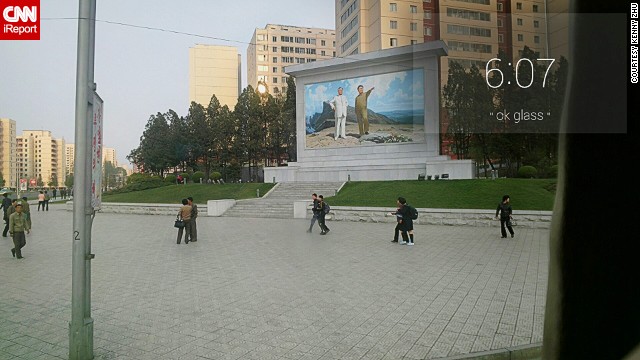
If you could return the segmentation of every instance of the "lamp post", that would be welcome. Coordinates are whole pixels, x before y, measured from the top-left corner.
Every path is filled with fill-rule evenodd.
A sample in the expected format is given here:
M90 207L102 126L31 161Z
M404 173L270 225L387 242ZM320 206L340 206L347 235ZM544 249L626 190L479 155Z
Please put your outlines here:
M265 153L264 156L264 166L267 167L268 157L268 148L267 144L268 132L268 123L265 111L265 105L269 94L268 87L267 83L261 80L259 81L257 86L257 90L260 95L260 100L261 110L263 122L263 141Z

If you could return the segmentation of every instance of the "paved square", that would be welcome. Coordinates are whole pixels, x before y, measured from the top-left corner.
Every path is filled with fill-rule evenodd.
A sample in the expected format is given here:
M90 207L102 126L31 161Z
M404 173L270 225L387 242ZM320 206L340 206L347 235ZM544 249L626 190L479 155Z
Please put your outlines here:
M313 235L305 232L309 221L229 218L198 218L199 242L177 245L172 216L151 216L98 213L94 221L92 251L96 256L92 263L92 316L94 320L94 355L98 359L428 359L541 342L547 282L549 230L516 228L516 239L501 239L499 228L416 225L416 246L410 247L390 243L394 224L327 222L332 232L321 237L316 224ZM34 228L23 251L24 261L11 258L12 239L0 238L0 359L67 359L71 293L71 234L72 214L59 205L52 205L49 212L32 212Z

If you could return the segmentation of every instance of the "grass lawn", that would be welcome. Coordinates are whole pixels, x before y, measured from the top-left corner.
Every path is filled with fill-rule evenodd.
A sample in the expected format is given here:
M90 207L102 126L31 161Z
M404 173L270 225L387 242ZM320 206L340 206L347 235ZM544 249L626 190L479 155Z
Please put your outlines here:
M392 181L352 182L346 184L337 196L327 198L327 202L333 206L356 206L395 207L397 198L402 195L413 207L424 208L479 209L495 209L504 194L510 195L512 205L514 210L552 210L554 204L556 179L475 179L471 180L442 180L420 181L416 180Z
M206 204L206 200L233 199L239 199L256 198L256 189L260 190L261 197L275 185L270 183L233 183L231 184L199 184L171 185L158 188L120 194L107 195L103 195L102 202L135 203L180 203L181 199L191 196L196 204Z

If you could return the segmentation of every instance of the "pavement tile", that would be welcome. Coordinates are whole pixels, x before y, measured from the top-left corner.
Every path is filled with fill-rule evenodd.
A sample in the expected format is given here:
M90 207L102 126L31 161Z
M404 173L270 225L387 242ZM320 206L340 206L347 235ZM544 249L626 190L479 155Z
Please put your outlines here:
M367 359L430 358L542 341L548 260L548 229L522 229L522 240L502 242L495 228L416 225L422 244L410 250L389 243L379 235L393 231L388 224L336 222L332 227L332 237L324 238L304 232L308 221L279 219L202 218L199 222L199 243L176 245L170 217L98 213L93 223L92 314L94 321L94 352L96 359L289 359ZM24 261L14 261L7 250L0 260L0 359L66 359L68 354L68 324L70 320L71 250L68 241L71 231L72 213L55 204L49 212L34 214L33 231L28 237ZM11 275L17 271L23 275L18 279Z

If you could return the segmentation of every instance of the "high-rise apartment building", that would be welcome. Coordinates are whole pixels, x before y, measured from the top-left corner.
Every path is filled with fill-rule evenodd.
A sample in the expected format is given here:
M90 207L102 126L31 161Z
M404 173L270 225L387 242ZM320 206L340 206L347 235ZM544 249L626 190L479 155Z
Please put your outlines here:
M337 43L336 49L339 57L344 57L355 54L376 51L389 48L420 43L424 42L423 29L423 0L415 0L384 1L378 0L336 0L336 35Z
M103 160L102 158L103 163L110 162L114 167L118 167L118 163L116 155L116 151L114 148L110 148L106 147L103 146L102 153L103 151Z
M230 109L234 108L241 91L241 57L236 47L229 46L207 45L199 44L189 49L189 96L190 102L196 102L206 107L209 105L212 95L216 96L221 105L227 105Z
M427 1L401 0L384 1L376 0L336 0L337 48L338 56L346 56L360 52L367 52L418 43L425 41L443 40L449 48L449 55L441 58L441 83L446 82L450 61L456 61L466 67L477 66L483 70L488 60L495 57L501 48L514 61L518 60L525 45L543 58L547 56L547 30L545 0L431 0Z
M32 179L39 179L46 186L52 183L56 186L64 186L66 167L66 149L64 139L57 139L53 138L51 132L46 130L24 130L22 135L17 137L17 153L18 173L21 178Z
M4 181L4 184L0 184L0 187L16 187L17 179L17 166L16 143L16 123L14 120L6 118L0 118L0 142L1 140L0 149L0 172Z
M66 170L65 177L74 173L75 155L75 145L73 144L65 144L65 155L66 167L65 165Z
M284 71L285 67L294 64L300 64L336 57L335 31L330 29L313 28L271 24L267 24L264 28L256 28L247 51L247 77L248 85L256 88L259 82L267 83L270 93L277 94L286 91L286 81L288 76Z
M548 26L548 32L549 50L550 58L558 59L563 56L568 59L569 50L568 46L569 40L568 28L569 24L569 0L547 0Z

